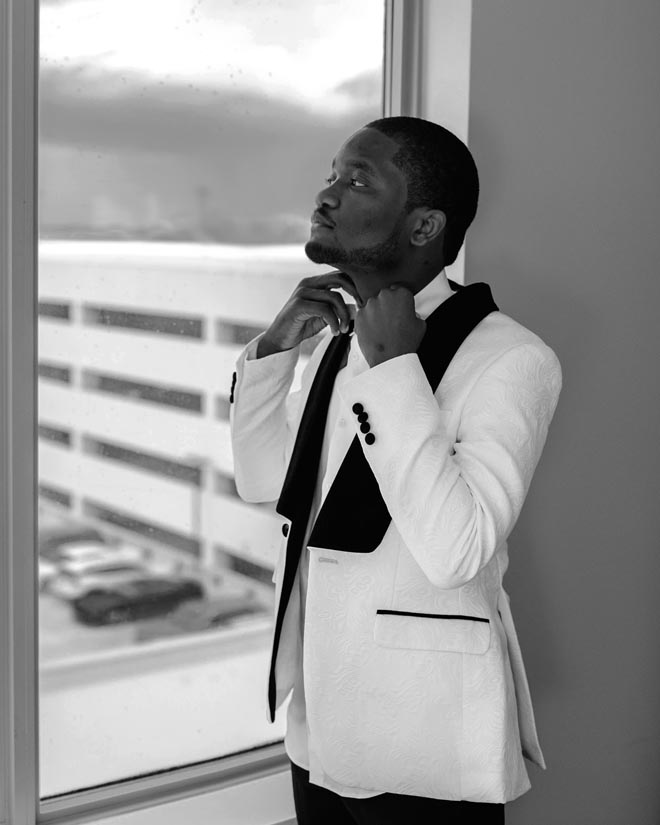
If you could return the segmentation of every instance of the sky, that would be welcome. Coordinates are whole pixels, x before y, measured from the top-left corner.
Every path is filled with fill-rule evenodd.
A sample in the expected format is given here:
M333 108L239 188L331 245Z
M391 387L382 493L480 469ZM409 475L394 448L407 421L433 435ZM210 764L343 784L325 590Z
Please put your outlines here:
M373 34L383 28L384 0L187 0L42 0L40 15L40 47L42 72L84 70L116 77L141 78L147 83L180 84L219 89L262 90L266 84L270 93L312 108L347 105L341 87L355 78L374 70L382 64L382 37Z
M164 223L190 223L199 217L202 190L209 222L225 225L242 242L256 224L265 243L304 223L306 233L313 199L340 144L357 128L381 114L384 0L72 0L40 0L40 211L42 227L100 222L103 215L121 216L125 224L139 223L146 213L160 214Z

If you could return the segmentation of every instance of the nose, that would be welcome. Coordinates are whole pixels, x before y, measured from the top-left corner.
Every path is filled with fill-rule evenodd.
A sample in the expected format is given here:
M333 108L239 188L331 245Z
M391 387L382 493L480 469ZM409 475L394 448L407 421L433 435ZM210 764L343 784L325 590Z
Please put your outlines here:
M338 208L340 202L339 195L334 182L317 193L315 200L316 207L321 210L324 206L330 209Z

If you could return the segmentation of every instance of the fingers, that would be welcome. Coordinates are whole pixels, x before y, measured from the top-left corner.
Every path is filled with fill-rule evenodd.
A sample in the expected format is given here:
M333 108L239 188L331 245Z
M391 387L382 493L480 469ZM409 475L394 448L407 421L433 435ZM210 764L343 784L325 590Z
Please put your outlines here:
M323 326L329 326L333 335L338 335L342 330L340 323L332 307L325 303L314 301L303 301L299 303L300 310L304 313L303 317L310 319L320 319L324 322L319 329L323 328Z
M334 334L347 331L351 314L345 302L339 294L330 290L316 289L308 287L301 287L298 291L298 299L303 302L305 309L311 313L323 317L331 328Z
M341 288L345 291L359 303L360 299L352 280L344 273L338 270L333 270L321 275L308 277L301 280L300 285L309 287L326 289L334 287Z

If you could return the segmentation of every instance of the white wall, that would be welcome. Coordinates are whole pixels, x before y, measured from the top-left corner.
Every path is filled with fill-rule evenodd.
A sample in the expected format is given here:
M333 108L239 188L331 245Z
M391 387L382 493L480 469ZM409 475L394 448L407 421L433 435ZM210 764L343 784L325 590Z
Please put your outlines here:
M533 791L509 806L508 825L656 825L660 820L660 682L659 651L660 511L658 504L659 339L660 183L660 108L658 104L660 5L656 0L554 0L474 0L472 30L470 143L482 175L481 209L469 237L466 281L490 281L499 307L536 331L556 350L564 368L564 388L544 456L511 543L511 567L506 579L527 664L548 771L532 773Z

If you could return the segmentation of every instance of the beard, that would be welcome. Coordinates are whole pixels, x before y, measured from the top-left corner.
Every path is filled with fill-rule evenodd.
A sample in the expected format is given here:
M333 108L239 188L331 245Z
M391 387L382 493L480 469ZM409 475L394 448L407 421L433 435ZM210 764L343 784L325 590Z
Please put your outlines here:
M393 268L399 261L401 256L400 239L401 226L406 216L402 216L388 237L380 243L370 246L358 247L348 250L339 244L333 245L310 240L305 244L305 253L312 262L320 264L327 264L338 267L345 266L366 270L375 270Z

